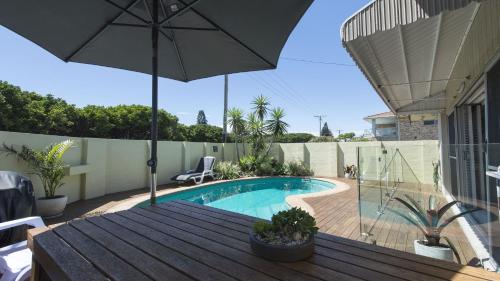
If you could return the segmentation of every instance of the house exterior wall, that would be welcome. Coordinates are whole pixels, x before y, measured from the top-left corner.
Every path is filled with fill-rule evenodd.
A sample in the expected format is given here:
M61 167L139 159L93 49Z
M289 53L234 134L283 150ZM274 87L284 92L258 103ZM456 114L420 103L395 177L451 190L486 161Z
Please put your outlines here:
M426 140L439 140L439 128L437 119L433 125L425 125L423 120L415 121L411 121L407 118L399 119L399 138L401 141Z

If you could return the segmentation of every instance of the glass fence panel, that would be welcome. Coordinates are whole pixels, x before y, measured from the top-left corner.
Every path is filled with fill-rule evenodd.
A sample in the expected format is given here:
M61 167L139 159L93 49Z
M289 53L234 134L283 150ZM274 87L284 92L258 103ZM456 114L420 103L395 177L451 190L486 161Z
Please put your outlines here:
M369 181L363 177L360 178L360 219L361 237L367 242L402 250L406 250L407 242L407 231L405 230L408 226L404 219L397 216L394 210L399 209L394 198L399 196L404 198L405 194L416 201L421 201L421 186L420 182L397 147L380 147L371 151L361 150L359 154L361 159L372 159L376 157L377 165L364 165L360 167L361 175L366 174L377 175Z
M422 145L396 147L388 145L379 147L358 147L359 177L358 181L359 195L360 237L364 241L386 247L424 255L432 255L429 246L435 245L445 252L442 257L464 264L483 266L495 270L496 262L500 261L500 233L499 214L500 172L498 171L500 162L495 156L500 154L500 144L461 145L430 146Z

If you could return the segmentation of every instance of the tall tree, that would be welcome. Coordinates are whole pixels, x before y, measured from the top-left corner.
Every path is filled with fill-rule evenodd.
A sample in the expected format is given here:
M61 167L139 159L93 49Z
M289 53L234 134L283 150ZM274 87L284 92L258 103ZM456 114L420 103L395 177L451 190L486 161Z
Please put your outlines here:
M266 134L266 130L264 121L260 119L256 113L252 112L253 113L248 114L247 131L248 129L251 146L252 151L251 151L254 156L258 156L265 148L264 138Z
M272 146L276 139L277 138L282 136L287 133L287 129L290 125L284 121L283 118L285 117L285 113L283 108L279 108L274 108L271 112L271 119L267 120L266 123L266 129L271 135L271 141L267 150L266 155L268 155Z
M270 106L269 100L268 98L262 95L260 95L253 100L252 104L254 105L253 109L255 114L258 118L260 121L264 122L265 117L266 117L269 110L269 104Z
M228 123L231 128L234 138L236 149L238 161L240 160L239 146L238 144L241 137L244 134L245 130L245 121L243 117L243 112L241 109L237 108L233 108L228 111Z
M352 141L352 140L355 136L355 133L351 132L349 133L340 134L337 138L340 140L347 142Z
M211 142L215 143L220 142L220 138L223 129L221 127L213 126L205 124L196 124L198 125L193 125L188 127L187 130L187 138L192 142Z
M321 132L321 136L331 136L333 135L331 131L328 126L327 122L325 122L322 128Z
M200 110L198 113L197 120L197 124L200 125L204 125L208 124L206 117L206 116L203 110Z

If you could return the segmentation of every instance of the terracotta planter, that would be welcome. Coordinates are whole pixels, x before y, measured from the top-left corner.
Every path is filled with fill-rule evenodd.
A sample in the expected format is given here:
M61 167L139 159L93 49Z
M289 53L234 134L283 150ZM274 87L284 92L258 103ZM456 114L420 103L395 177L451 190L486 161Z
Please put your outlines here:
M48 219L57 217L62 216L67 203L67 196L63 195L59 195L61 196L57 196L50 198L38 198L36 204L37 209L37 213L44 218Z
M438 246L429 246L425 245L418 240L414 240L414 244L415 252L416 254L429 257L452 262L454 261L454 254L452 250L447 246L446 245Z
M314 252L314 236L310 239L302 244L295 246L273 245L268 244L256 238L253 232L249 236L250 244L253 252L258 256L265 259L273 261L284 262L295 262L303 260L309 258Z

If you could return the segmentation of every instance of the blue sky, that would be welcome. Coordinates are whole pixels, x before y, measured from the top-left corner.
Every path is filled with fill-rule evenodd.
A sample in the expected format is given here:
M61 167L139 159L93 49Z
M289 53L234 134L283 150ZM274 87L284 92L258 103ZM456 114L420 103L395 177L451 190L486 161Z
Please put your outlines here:
M368 0L316 0L293 32L281 54L282 58L276 70L230 75L229 107L239 107L247 112L251 109L250 101L257 95L262 94L269 97L273 106L279 106L285 108L291 132L308 132L317 134L319 124L314 115L327 115L326 120L332 130L354 131L361 132L370 126L362 117L388 110L357 67L307 63L290 60L288 58L353 65L353 61L342 47L339 33L340 27L344 20L369 2ZM150 105L150 76L133 72L89 65L63 62L31 42L0 26L0 79L17 85L25 90L34 91L44 94L52 94L78 106L93 104L101 105L134 104ZM159 103L160 107L178 116L181 123L194 124L198 110L203 109L210 124L221 125L223 108L223 77L216 77L185 83L160 78L159 93Z

